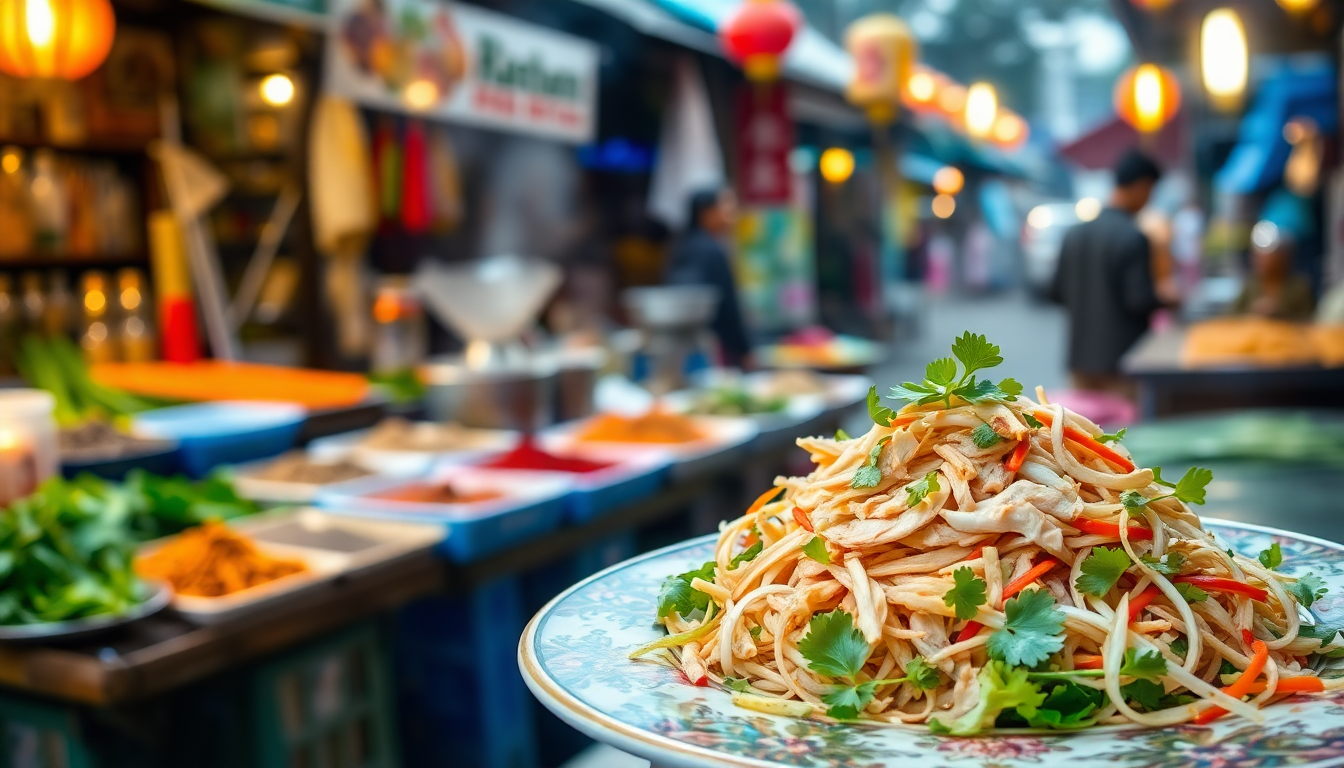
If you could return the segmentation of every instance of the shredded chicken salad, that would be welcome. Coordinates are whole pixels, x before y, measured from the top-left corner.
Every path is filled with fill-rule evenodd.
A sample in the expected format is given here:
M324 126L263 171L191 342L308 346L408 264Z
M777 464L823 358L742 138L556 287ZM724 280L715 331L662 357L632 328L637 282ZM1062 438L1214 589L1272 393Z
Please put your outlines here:
M954 341L953 356L928 364L925 381L895 387L890 398L908 403L895 411L869 392L873 428L860 437L800 438L816 468L806 477L782 478L741 517L723 525L713 560L664 582L657 611L669 634L630 655L677 665L693 683L727 687L737 705L774 714L925 725L938 734L969 735L1006 727L1070 729L1123 721L1152 726L1209 722L1229 713L1262 723L1261 707L1288 695L1344 688L1344 679L1323 679L1316 674L1326 656L1344 656L1344 637L1308 611L1325 592L1323 580L1309 574L1293 578L1278 571L1283 556L1277 543L1254 559L1223 549L1189 507L1203 502L1211 471L1194 468L1178 479L1136 465L1117 435L1048 400L1041 388L1033 401L1012 378L996 382L975 375L1002 363L998 347L969 332Z

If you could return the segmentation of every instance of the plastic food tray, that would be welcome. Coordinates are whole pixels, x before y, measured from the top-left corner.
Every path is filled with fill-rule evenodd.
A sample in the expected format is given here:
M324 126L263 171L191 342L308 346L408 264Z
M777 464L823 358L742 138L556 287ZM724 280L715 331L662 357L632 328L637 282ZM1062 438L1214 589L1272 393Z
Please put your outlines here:
M479 430L489 435L485 445L467 450L437 452L362 448L360 444L372 431L365 429L315 440L307 446L310 456L319 461L345 459L381 475L397 477L414 477L424 475L435 467L450 464L467 464L510 451L518 445L521 439L521 433L505 430Z
M630 503L654 495L663 488L673 459L668 453L651 453L629 456L607 468L589 473L574 473L551 471L480 467L480 471L508 478L510 482L524 485L556 478L572 486L564 504L567 520L577 525L602 516Z
M331 489L339 489L347 484L367 480L378 476L376 473L331 483L320 484L260 479L254 475L270 464L272 460L265 460L235 467L234 485L239 495L245 498L257 501L291 504L312 504L321 492Z
M175 440L179 443L179 457L182 468L193 477L203 477L221 465L241 463L277 455L292 447L307 416L305 409L293 404L225 401L171 407L145 412L136 416L132 423L132 432L144 438Z
M378 566L435 546L443 540L445 533L440 526L413 523L350 519L326 514L311 507L256 516L231 523L231 527L252 538L261 552L277 557L301 560L308 567L306 571L220 597L174 595L171 605L177 613L197 624L212 625L264 608L303 592L328 586L339 577ZM142 546L139 552L142 556L152 553L176 537L166 537Z
M586 422L580 421L556 426L542 432L537 438L542 449L556 453L576 455L600 461L619 462L640 455L663 455L670 458L669 477L674 480L686 480L720 470L740 458L759 431L759 426L750 418L691 416L707 435L704 439L676 445L595 441L578 441L574 437Z
M548 533L559 527L565 517L565 502L573 488L573 481L566 477L545 477L523 484L502 471L445 464L427 477L418 479L381 477L356 481L318 494L318 505L332 514L438 524L449 531L442 551L456 562L469 562ZM412 482L450 482L468 492L493 491L504 494L498 498L470 504L451 504L412 502L373 498L373 494L394 489Z

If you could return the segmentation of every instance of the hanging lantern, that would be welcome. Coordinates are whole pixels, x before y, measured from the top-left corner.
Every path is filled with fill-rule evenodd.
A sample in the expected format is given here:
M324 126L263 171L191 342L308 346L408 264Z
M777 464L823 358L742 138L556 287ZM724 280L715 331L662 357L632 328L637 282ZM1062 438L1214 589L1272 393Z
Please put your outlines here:
M1312 10L1319 4L1319 0L1277 0L1278 4L1286 11L1291 14L1302 14Z
M1180 106L1180 91L1178 82L1172 72L1153 64L1142 64L1127 71L1117 83L1114 94L1114 103L1116 111L1123 120L1142 133L1152 133L1158 131L1176 115Z
M993 141L1004 148L1011 149L1018 147L1025 143L1029 134L1029 129L1024 119L1014 113L1001 109L994 123L990 137Z
M879 124L888 123L895 119L914 69L914 62L917 55L917 43L904 22L896 16L888 14L875 14L860 19L851 24L846 33L846 46L855 63L854 75L847 89L846 96L851 103L865 110L872 122ZM930 102L934 96L931 92L927 98Z
M0 71L19 78L54 78L76 80L90 73L102 63L110 50L115 31L115 17L108 0L0 0Z
M904 102L906 106L916 110L931 110L936 107L939 90L942 76L929 68L917 65L908 79L906 84Z
M1137 7L1147 11L1154 12L1161 11L1173 4L1174 0L1132 0L1132 3Z
M780 60L792 41L802 22L798 10L786 0L746 0L720 30L722 43L729 57L740 64L748 78L754 81L765 82L777 79L781 70Z
M999 111L997 94L992 85L984 82L977 82L968 89L964 110L965 127L971 136L983 139L991 136Z
M1248 78L1249 57L1247 42L1243 25L1237 13L1230 9L1224 8L1212 11L1203 20L1200 31L1200 50L1201 76L1211 104L1216 108L1227 111L1233 110L1240 106L1245 91Z

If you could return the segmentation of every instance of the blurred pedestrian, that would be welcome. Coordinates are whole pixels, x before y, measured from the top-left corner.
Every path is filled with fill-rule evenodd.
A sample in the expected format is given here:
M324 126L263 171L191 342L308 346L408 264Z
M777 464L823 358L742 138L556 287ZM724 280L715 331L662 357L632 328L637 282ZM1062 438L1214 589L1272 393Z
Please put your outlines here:
M1293 270L1293 244L1290 236L1271 221L1261 221L1252 228L1251 272L1232 308L1237 314L1251 314L1274 319L1297 321L1310 321L1314 311L1314 297L1309 279Z
M1153 160L1138 151L1130 151L1121 158L1115 169L1115 186L1108 205L1096 219L1076 226L1065 235L1050 296L1067 310L1069 318L1068 366L1075 389L1101 391L1130 396L1133 386L1120 374L1120 359L1148 329L1152 313L1164 305L1154 282L1150 242L1135 223L1135 217L1146 206L1163 172Z
M710 327L718 338L723 363L730 367L748 368L751 364L751 347L739 300L736 282L724 241L732 232L736 217L736 195L726 187L703 190L692 195L689 205L688 227L672 248L666 270L666 282L671 285L708 285L717 289L720 301Z

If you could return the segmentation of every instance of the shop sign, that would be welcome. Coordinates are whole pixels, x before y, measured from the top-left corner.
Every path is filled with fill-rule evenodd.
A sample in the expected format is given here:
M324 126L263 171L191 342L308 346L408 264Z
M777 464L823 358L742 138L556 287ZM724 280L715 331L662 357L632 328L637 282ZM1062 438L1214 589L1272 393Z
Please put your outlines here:
M737 100L737 122L738 194L745 205L782 205L790 202L792 177L788 164L794 141L793 127L788 115L785 89L777 84L748 84L741 87Z
M333 32L329 35L325 89L371 107L412 113L472 125L535 135L576 143L588 143L593 139L598 85L598 47L587 41L476 7L423 0L332 0Z

